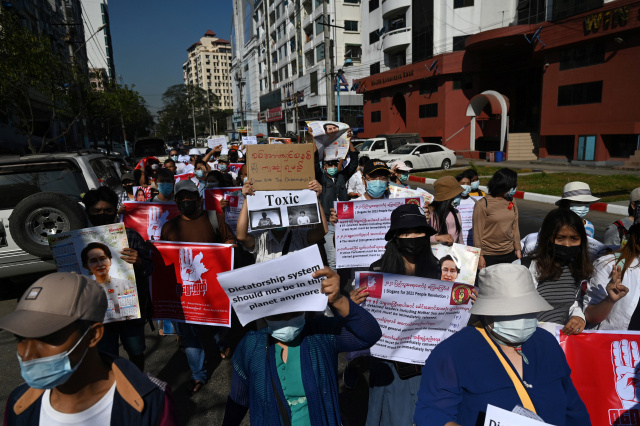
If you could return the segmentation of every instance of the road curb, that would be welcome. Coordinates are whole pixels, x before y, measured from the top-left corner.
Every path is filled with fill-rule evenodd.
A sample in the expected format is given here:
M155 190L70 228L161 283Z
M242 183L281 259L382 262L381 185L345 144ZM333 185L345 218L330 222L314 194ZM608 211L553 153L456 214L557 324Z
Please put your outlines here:
M514 198L549 204L555 204L561 197L530 192L516 191ZM598 202L598 203L591 204L590 209L596 211L623 216L628 216L628 206L615 204ZM433 184L436 179L421 177L410 175L408 180L428 184ZM486 192L489 190L484 186L479 187Z

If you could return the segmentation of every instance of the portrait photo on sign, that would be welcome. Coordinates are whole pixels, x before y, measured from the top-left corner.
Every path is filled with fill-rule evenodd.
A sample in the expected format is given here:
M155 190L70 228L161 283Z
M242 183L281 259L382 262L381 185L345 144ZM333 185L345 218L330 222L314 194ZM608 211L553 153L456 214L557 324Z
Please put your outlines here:
M282 220L279 207L272 209L267 209L255 211L250 212L251 220L251 230L266 229L282 226Z
M439 280L474 285L478 262L480 249L475 247L467 246L459 244L455 244L451 247L439 244L432 247L433 254L438 258L440 270Z
M287 206L287 212L290 226L303 225L307 225L319 223L320 221L316 204L306 204L308 205L303 205Z

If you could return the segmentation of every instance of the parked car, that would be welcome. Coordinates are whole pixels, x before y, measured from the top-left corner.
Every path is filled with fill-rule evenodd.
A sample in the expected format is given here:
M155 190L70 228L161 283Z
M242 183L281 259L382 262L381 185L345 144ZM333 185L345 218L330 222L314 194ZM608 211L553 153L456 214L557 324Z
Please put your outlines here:
M432 143L410 143L397 148L389 154L379 158L389 164L398 160L404 161L407 166L416 169L431 169L436 168L449 169L452 165L456 164L456 156L454 151L440 145Z
M387 155L397 148L405 144L404 139L398 139L388 140L385 138L371 138L365 140L355 148L359 151L359 156L370 159L379 159Z
M47 236L85 227L87 223L84 209L80 203L81 195L92 189L106 184L117 192L122 192L119 175L112 161L100 154L87 151L76 153L63 153L0 157L0 191L3 195L0 199L0 279L12 279L28 274L48 273L56 270Z

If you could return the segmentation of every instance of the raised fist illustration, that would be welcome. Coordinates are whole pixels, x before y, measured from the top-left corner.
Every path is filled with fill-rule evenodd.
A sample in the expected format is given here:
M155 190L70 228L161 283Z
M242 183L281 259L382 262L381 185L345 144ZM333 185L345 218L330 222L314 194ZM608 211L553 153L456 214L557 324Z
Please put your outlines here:
M147 234L149 240L160 240L161 232L163 226L168 220L169 211L165 211L161 214L161 210L157 207L151 207L148 211L148 221Z
M194 257L192 249L181 248L179 253L180 267L180 274L183 285L193 285L201 282L201 276L208 271L208 270L202 262L203 256L202 252L199 253Z
M615 375L615 387L624 409L630 409L640 403L639 394L640 390L637 386L639 380L636 374L636 366L640 361L640 354L637 341L624 340L612 342L612 359Z

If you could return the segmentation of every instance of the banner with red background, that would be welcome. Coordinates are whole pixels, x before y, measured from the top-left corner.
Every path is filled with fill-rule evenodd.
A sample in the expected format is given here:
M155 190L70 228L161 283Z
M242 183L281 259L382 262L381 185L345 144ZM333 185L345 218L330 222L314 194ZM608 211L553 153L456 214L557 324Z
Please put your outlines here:
M123 216L124 227L133 229L139 233L145 241L152 240L160 240L162 226L169 220L179 215L180 213L175 203L150 202L125 202L125 212Z
M242 189L242 187L221 187L217 188L206 188L204 191L204 210L215 210L219 214L223 213L222 209L219 201L223 199L225 194L228 194Z

